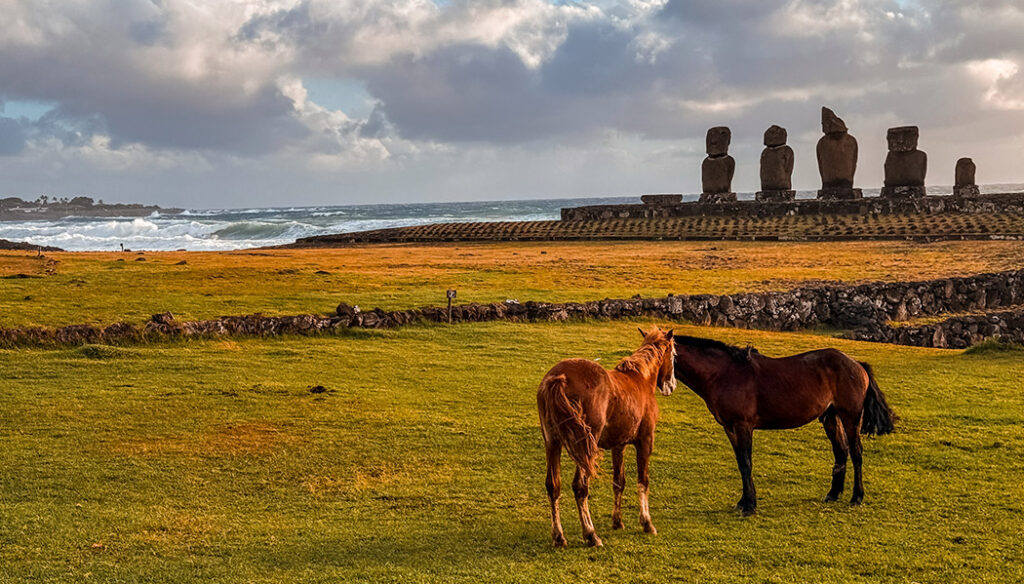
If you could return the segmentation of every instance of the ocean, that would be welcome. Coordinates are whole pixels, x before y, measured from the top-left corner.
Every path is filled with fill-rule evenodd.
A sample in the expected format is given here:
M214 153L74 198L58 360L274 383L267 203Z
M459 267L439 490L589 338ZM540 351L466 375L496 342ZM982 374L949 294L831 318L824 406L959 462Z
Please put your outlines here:
M0 239L59 247L69 251L117 251L121 245L134 250L167 250L212 251L241 249L286 244L302 237L443 222L554 220L559 218L561 207L604 204L639 203L639 196L624 197L434 203L188 210L180 214L155 214L145 217L71 217L55 220L0 222ZM1024 184L982 186L982 192L1024 192ZM929 187L929 194L950 194L950 187ZM798 198L812 198L815 191L798 191ZM877 195L878 189L864 189L865 196ZM740 199L753 199L753 193L738 193ZM697 200L698 194L683 196L686 201Z

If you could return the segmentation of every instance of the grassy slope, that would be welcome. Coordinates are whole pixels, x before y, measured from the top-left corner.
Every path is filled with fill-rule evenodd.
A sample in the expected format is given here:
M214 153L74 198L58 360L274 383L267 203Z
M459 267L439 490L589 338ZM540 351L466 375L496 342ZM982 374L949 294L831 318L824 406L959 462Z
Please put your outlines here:
M608 365L638 341L633 322L516 325L500 323L355 332L343 338L258 340L57 351L0 351L0 581L519 582L604 581L811 582L1004 582L1024 580L1020 543L1024 411L1020 389L1024 363L1015 355L966 356L955 352L858 343L808 335L684 327L683 332L755 344L771 355L830 345L873 363L884 390L903 419L896 434L865 443L866 504L861 508L819 502L827 488L832 456L820 427L757 434L754 473L761 498L760 515L742 520L730 508L739 495L739 480L726 439L698 398L683 387L665 399L652 468L652 513L660 535L646 538L636 529L636 493L627 489L624 532L611 532L608 461L595 489L592 506L605 549L582 548L569 494L562 501L569 550L550 549L541 445L534 404L535 383L556 359L571 356L599 357ZM307 387L322 383L333 392L313 396Z
M444 303L444 289L458 288L460 302L490 302L508 299L561 301L678 293L720 293L787 289L807 280L832 279L847 281L924 279L1018 268L1024 264L1024 244L994 241L921 244L901 242L846 242L830 244L715 242L511 243L487 244L387 245L342 249L259 251L224 253L148 253L144 255L107 253L49 254L58 261L55 275L25 279L0 279L0 327L88 323L105 324L124 319L140 323L154 313L168 310L185 319L249 313L288 314L330 311L342 300L368 308L405 308ZM25 252L0 252L0 276L43 273L45 261ZM184 259L188 265L173 265Z

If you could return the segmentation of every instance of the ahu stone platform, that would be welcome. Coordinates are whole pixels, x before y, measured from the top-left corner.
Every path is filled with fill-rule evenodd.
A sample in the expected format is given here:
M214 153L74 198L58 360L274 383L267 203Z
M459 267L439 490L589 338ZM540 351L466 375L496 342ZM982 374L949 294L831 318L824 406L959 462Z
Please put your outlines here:
M301 238L294 243L278 247L291 248L335 247L375 243L541 241L664 240L731 240L798 241L986 239L1024 239L1024 212L1000 213L966 214L882 214L872 213L833 215L806 214L754 216L687 216L644 218L502 222L443 223Z
M759 201L755 200L709 203L694 202L665 204L636 204L596 205L561 209L561 220L566 221L588 221L608 219L641 219L704 216L762 218L801 215L856 215L983 214L1024 213L1024 193L993 193L974 196L933 195L909 198L870 197L851 199L814 199L783 201Z

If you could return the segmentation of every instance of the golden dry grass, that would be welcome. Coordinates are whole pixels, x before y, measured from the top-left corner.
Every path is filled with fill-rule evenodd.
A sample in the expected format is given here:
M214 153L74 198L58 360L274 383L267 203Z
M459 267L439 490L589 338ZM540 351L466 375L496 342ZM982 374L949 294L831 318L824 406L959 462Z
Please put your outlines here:
M830 243L757 242L559 242L444 244L389 244L331 249L267 250L224 252L98 253L48 253L54 273L41 278L0 280L0 326L104 324L121 320L140 322L152 314L168 310L183 319L261 312L269 315L330 312L339 301L391 310L444 303L444 290L458 288L458 302L493 302L507 299L561 301L652 295L782 290L812 281L833 280L848 282L927 279L1024 267L1024 241L974 241L929 243L867 241ZM30 252L1 252L0 275L46 273L46 259L36 259Z

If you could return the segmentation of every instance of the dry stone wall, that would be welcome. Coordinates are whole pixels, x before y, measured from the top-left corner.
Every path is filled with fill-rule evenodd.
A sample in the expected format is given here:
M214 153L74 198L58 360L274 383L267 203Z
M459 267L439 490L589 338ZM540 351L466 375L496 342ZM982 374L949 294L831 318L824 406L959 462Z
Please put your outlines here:
M977 340L977 335L1002 334L1009 338L1018 338L1024 329L1020 311L1024 303L1024 270L906 283L875 282L856 286L834 285L803 287L784 292L745 293L729 295L691 295L559 303L505 301L500 303L455 305L451 311L451 322L516 321L564 321L569 319L646 317L708 325L786 331L825 326L848 330L849 338L914 345L958 348ZM229 316L211 320L179 321L169 313L157 314L141 326L130 323L116 323L106 327L76 325L59 328L0 328L0 346L57 346L96 343L123 344L163 339L336 334L348 328L393 328L417 322L448 322L449 314L445 307L429 307L399 311L370 310L366 312L342 302L333 315L304 315L271 317L259 315ZM923 327L891 327L887 323L933 315L1000 310L999 315L961 319Z
M847 333L845 337L856 340L891 343L903 345L940 348L963 349L971 346L986 338L997 337L1001 342L1024 344L1024 309L1019 309L991 314L961 316L948 319L938 323L916 326L891 326L883 324L865 327Z

